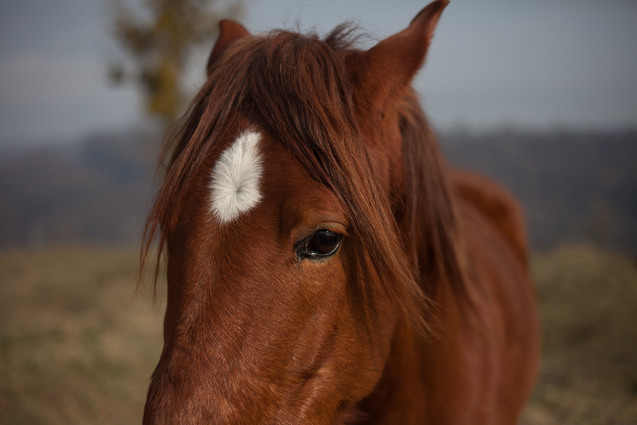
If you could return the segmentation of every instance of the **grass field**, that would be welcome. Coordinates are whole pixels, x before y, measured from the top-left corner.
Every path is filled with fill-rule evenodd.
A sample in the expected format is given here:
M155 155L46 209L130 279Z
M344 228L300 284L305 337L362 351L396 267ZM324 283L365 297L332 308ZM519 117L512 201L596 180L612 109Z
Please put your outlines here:
M533 270L539 298L543 338L543 353L540 379L523 424L528 425L578 424L587 425L613 424L618 425L637 425L637 260L602 253L591 247L573 247L534 257Z
M154 308L150 297L134 296L138 263L136 252L92 249L70 249L28 253L4 254L0 259L0 423L5 424L140 424L148 380L161 349L161 310Z
M162 306L154 307L148 291L135 295L137 252L88 248L48 250L39 252L16 252L0 254L0 424L140 424L148 380L161 349ZM523 425L582 424L637 424L637 261L622 257L604 254L591 247L571 247L534 257L533 266L540 300L544 343L542 369L537 389L522 421Z

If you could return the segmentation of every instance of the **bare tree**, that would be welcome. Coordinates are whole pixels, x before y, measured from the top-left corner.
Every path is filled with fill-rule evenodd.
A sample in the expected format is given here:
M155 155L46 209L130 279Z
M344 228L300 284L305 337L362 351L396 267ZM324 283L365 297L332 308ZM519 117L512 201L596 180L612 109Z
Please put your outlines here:
M132 82L137 85L143 97L145 108L151 115L158 118L161 125L165 127L175 120L182 110L187 98L181 83L186 65L194 47L204 42L212 43L218 29L217 23L221 18L237 16L242 10L242 3L213 0L138 0L133 4L124 0L110 0L113 10L113 34L126 55L114 61L110 68L110 79L116 83Z

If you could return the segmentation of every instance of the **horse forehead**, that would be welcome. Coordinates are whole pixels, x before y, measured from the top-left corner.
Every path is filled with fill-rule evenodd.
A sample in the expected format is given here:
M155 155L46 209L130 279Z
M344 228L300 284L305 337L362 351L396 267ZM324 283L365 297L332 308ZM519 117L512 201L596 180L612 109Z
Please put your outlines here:
M209 199L209 211L221 225L226 225L247 214L258 205L266 202L283 216L278 218L289 219L293 222L316 221L316 216L339 217L339 221L344 221L339 203L335 194L309 176L308 172L301 164L283 145L260 130L253 127L243 131L222 151L210 171L208 187Z
M242 132L221 154L212 168L209 183L209 189L210 197L209 208L211 212L222 225L235 220L255 207L263 198L261 187L264 168L262 155L260 151L263 136L258 130L248 129Z

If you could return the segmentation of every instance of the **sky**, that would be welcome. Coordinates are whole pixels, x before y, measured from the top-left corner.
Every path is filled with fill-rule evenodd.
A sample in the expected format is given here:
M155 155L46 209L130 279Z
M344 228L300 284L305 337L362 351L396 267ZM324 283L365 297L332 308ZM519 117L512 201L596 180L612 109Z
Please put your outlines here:
M526 129L572 128L577 129L604 129L637 127L637 0L452 0L440 20L425 66L414 83L433 126L442 131L459 127L478 130L503 127L520 127ZM124 129L139 126L145 119L137 92L133 86L112 86L107 79L107 65L117 52L109 33L109 13L105 0L0 0L0 145L62 143L72 143L96 131ZM257 33L280 27L325 33L342 21L353 21L377 40L403 29L428 1L349 0L301 1L297 0L244 0L245 12L240 21L252 32ZM201 84L207 52L203 52L185 78L185 84L195 90Z

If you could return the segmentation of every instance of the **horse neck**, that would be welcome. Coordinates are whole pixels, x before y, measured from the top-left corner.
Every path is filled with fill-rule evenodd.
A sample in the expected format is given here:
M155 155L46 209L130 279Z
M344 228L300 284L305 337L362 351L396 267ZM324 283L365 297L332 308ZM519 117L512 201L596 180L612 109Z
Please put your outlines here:
M415 96L407 95L404 100L401 112L401 127L404 185L403 199L399 203L397 218L406 250L419 275L422 289L433 302L430 312L426 315L430 321L433 335L424 335L414 330L405 322L401 321L397 324L389 357L379 385L370 397L363 402L361 408L385 416L383 423L420 423L427 414L428 403L435 404L436 394L429 394L429 389L449 387L444 378L455 372L443 368L454 363L453 357L459 355L451 339L444 336L449 333L461 334L465 319L458 299L471 299L465 292L464 250L457 224L456 208L448 175L448 170L437 143ZM396 406L409 406L402 410Z

